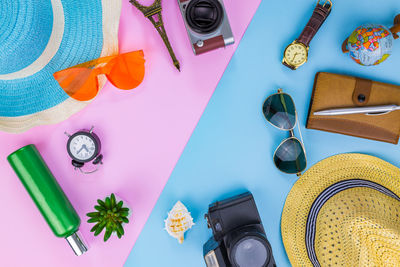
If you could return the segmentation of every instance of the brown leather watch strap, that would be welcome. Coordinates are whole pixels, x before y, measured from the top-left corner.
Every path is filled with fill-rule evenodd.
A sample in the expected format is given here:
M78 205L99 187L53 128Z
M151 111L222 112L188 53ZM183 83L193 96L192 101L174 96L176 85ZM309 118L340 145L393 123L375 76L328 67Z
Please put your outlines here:
M282 64L287 67L293 70L294 70L296 69L297 68L288 64L284 61L283 60Z
M195 43L193 45L195 52L196 55L198 55L215 49L225 47L225 43L224 39L222 35L220 35L206 40Z
M313 12L312 17L311 17L303 31L297 40L298 42L302 43L307 46L308 46L315 35L326 19L329 15L331 10L332 4L329 0L327 0L324 4L320 4L319 1Z

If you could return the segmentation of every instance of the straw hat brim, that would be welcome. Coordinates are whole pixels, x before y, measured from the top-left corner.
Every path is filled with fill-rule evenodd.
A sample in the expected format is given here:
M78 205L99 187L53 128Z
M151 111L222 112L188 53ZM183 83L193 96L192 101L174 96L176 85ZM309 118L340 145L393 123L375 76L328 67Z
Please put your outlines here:
M281 230L283 242L289 259L293 266L313 266L308 255L306 243L306 230L307 220L312 206L314 202L321 193L328 188L345 181L358 179L381 186L391 192L396 196L400 196L400 170L396 167L378 158L369 155L349 153L337 155L320 161L304 173L294 185L289 194L286 200L282 214L281 223ZM375 190L376 195L381 193Z
M7 117L0 116L0 130L5 132L18 133L23 132L35 126L46 124L54 124L65 120L88 105L91 101L84 102L75 100L71 98L67 98L66 100L55 106L32 114L19 116ZM103 42L101 53L101 57L118 53L118 32L119 22L122 4L122 0L102 0L102 20ZM107 78L99 76L99 90L103 87Z

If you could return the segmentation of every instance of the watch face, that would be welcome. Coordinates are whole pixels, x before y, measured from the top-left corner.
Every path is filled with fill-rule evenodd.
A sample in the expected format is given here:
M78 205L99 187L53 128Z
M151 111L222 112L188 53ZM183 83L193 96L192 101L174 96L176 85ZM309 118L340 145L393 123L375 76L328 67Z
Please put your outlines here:
M95 158L98 153L99 149L99 145L97 141L93 136L88 133L84 132L78 132L71 136L68 142L67 147L69 155L74 159L82 162L86 162L90 161Z
M293 43L286 48L284 55L287 64L298 67L299 66L305 63L307 59L307 50L306 46L303 45L298 43Z

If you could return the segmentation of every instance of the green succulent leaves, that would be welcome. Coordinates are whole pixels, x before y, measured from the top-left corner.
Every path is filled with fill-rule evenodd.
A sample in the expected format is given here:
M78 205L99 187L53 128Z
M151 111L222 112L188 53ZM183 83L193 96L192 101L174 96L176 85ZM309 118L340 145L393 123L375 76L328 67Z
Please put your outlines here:
M120 239L125 233L122 224L125 223L129 223L128 216L129 212L129 208L123 206L123 201L117 202L114 194L112 192L111 196L107 197L103 200L98 199L97 202L99 204L94 206L96 211L88 213L86 214L89 218L87 222L90 223L96 223L91 230L95 236L99 235L105 228L104 241L106 241L110 238L111 234L115 232Z

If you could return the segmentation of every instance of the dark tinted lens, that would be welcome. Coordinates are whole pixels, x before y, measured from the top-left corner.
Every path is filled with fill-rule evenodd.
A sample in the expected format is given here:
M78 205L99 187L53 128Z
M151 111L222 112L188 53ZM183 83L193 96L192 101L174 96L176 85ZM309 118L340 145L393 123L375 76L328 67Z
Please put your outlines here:
M295 138L289 138L284 141L277 149L274 156L274 161L277 168L286 173L298 173L303 171L306 167L306 160L305 153L301 144L299 140Z
M267 260L268 256L268 252L266 247L260 240L253 238L247 238L239 243L236 248L234 257L236 264L240 267L260 267L264 266Z
M291 97L283 92L279 94L274 94L267 98L263 106L263 112L266 119L274 125L280 128L288 130L289 129L293 129L295 125L296 121L296 117L295 106Z

